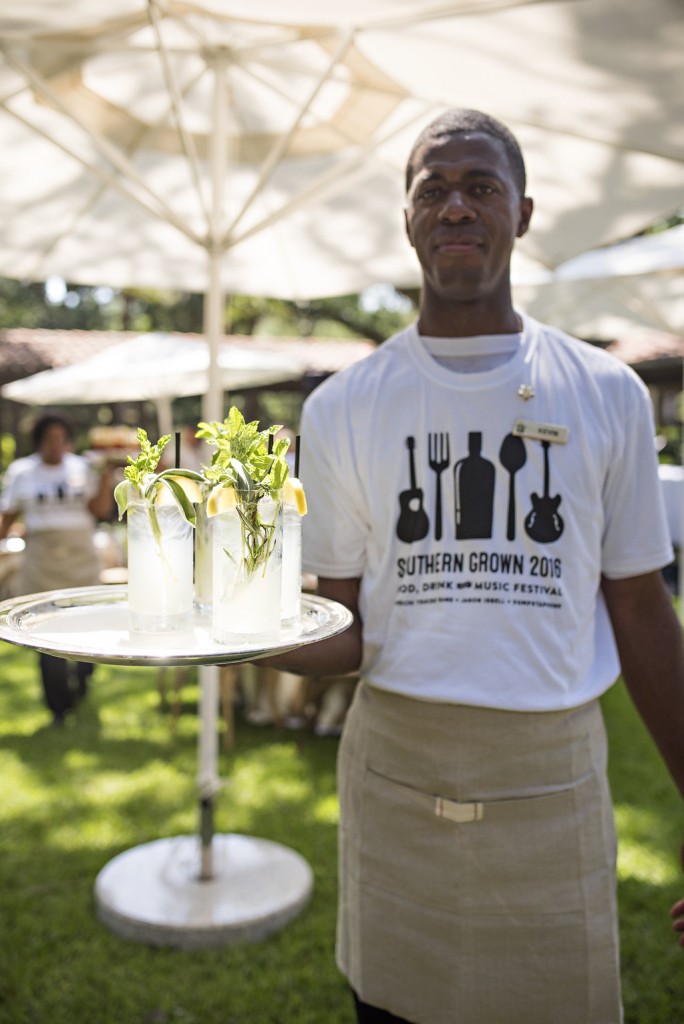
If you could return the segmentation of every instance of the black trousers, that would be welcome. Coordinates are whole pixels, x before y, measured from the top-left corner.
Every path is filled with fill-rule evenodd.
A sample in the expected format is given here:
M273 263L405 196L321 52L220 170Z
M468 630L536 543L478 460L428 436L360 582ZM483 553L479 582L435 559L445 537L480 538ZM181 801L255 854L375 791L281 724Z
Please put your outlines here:
M357 1020L358 1024L409 1024L411 1023L386 1011L369 1005L360 1001L353 991Z
M93 665L80 662L76 663L76 687L72 690L71 679L71 663L64 659L41 653L40 657L40 667L45 703L54 716L61 718L73 707L75 702L86 693L88 679L93 671Z

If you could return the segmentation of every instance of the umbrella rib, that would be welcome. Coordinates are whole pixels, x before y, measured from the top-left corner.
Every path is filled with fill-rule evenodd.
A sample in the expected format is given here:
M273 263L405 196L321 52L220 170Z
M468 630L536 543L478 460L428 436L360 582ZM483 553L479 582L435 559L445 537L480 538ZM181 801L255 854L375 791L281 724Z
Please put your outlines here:
M181 109L182 103L182 96L175 76L171 68L167 52L160 29L160 15L157 3L153 0L148 0L148 6L150 18L157 42L160 60L164 77L171 100L172 109L182 147L188 161L192 178L202 210L208 224L210 217L200 179L198 155L192 135L186 131Z
M118 189L141 204L146 209L172 225L197 244L204 247L204 243L188 225L184 224L166 204L152 191L133 165L111 144L103 137L89 129L54 92L41 77L20 59L6 48L0 45L0 50L5 54L5 59L35 87L37 91L83 131L107 161L141 188L152 201L149 205L122 183L118 183ZM68 147L41 132L47 138L81 163L89 170L103 177L103 173ZM38 131L29 121L23 122ZM10 108L5 108L17 116ZM117 179L110 179L109 184Z
M381 15L369 17L358 24L358 30L377 30L397 28L403 25L409 26L421 22L437 20L447 17L469 17L473 15L484 15L514 8L548 3L548 0L491 0L487 4L476 2L469 4L439 3L427 8L419 3L414 9L404 10L394 15ZM570 4L579 2L577 0L563 0L563 2Z
M385 136L359 148L354 156L319 176L305 192L299 193L277 210L267 216L237 236L225 236L223 242L225 248L232 248L262 230L282 220L303 206L328 194L334 194L337 183L351 172L357 169L367 155L424 117L424 111L421 110Z
M119 178L95 165L52 136L48 132L5 104L0 102L0 105L8 114L34 132L78 162L90 173L105 185L122 194L125 198L133 201L139 205L147 212L157 216L161 215L142 199L124 185ZM59 239L55 238L53 242L44 249L41 258L51 250ZM192 241L198 241L199 245L203 244L193 237Z
M286 133L280 136L270 151L260 169L256 183L238 213L228 228L225 237L230 237L233 232L260 193L264 185L268 181L281 158L288 149L289 145L304 117L319 93L341 59L348 50L354 39L354 30L344 34L344 35L322 74L315 83L309 95L298 111L294 121Z

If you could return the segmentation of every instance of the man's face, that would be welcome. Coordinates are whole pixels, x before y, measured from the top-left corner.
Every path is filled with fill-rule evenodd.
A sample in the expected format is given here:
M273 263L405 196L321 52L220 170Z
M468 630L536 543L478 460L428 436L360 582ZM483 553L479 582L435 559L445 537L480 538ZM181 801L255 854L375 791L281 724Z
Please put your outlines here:
M423 268L425 289L432 299L465 302L496 295L498 286L508 289L510 258L515 238L526 233L532 210L532 200L521 197L503 142L480 132L466 132L430 141L415 154L414 177L407 197L406 226L409 239Z
M66 452L70 450L70 440L63 426L59 424L53 424L44 431L38 451L43 462L49 465L58 465L62 460Z

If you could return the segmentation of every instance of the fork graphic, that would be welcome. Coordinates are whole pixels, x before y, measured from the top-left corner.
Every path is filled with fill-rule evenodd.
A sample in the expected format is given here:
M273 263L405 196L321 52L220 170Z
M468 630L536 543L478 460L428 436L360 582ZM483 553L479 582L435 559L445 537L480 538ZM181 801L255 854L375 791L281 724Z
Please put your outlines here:
M428 437L428 458L430 468L436 473L435 518L435 539L440 540L442 536L442 510L441 473L448 468L450 463L449 444L449 435L445 433L434 434L430 433Z

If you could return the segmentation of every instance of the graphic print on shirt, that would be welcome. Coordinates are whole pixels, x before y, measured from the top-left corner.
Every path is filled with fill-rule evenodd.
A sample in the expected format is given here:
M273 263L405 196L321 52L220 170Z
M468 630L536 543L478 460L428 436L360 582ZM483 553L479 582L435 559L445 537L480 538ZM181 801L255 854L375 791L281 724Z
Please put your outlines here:
M494 465L481 455L482 441L482 432L469 432L468 437L468 456L456 462L454 469L454 499L455 505L456 539L482 539L491 538L493 521L495 477L496 473Z
M399 496L400 512L396 527L396 533L399 539L408 543L423 539L429 532L429 520L423 505L423 490L417 487L414 456L415 439L412 435L405 439L409 455L409 467L410 485L409 489L402 491Z
M562 501L560 495L551 497L549 493L549 454L550 442L545 440L541 442L544 452L544 493L540 497L535 491L530 497L533 507L525 519L524 526L529 537L536 542L546 544L558 540L564 530L564 521L558 513L558 507Z
M511 431L499 443L497 464L486 456L493 451L492 438L482 431L469 431L454 445L454 435L445 431L428 433L424 441L413 436L407 437L410 487L399 494L400 513L395 530L400 541L407 543L439 541L438 547L421 545L418 552L397 557L397 605L456 604L522 605L535 608L560 609L563 602L561 557L535 550L535 545L550 545L559 540L566 526L559 512L561 494L551 494L549 441L526 438ZM515 477L524 468L531 508L522 506L520 478ZM421 478L433 483L429 469L434 477L434 491L427 490L427 497L417 483ZM540 443L544 462L532 457ZM444 488L453 479L453 498ZM458 448L467 445L467 454L459 458ZM472 541L490 541L480 547ZM495 508L504 512L499 521ZM523 535L530 539L523 546Z
M442 500L441 475L450 466L449 441L449 433L429 433L428 438L428 462L430 467L436 475L435 494L434 534L435 540L440 540L442 536Z
M70 505L76 507L80 507L84 499L84 492L82 488L77 485L73 485L65 478L58 481L50 481L45 488L37 491L34 500L40 504L53 504L59 506L63 506L68 503Z
M507 517L507 529L506 534L507 540L511 541L515 539L516 525L515 474L524 466L527 459L525 444L522 438L510 432L503 439L499 453L499 458L503 467L509 474L509 487Z

